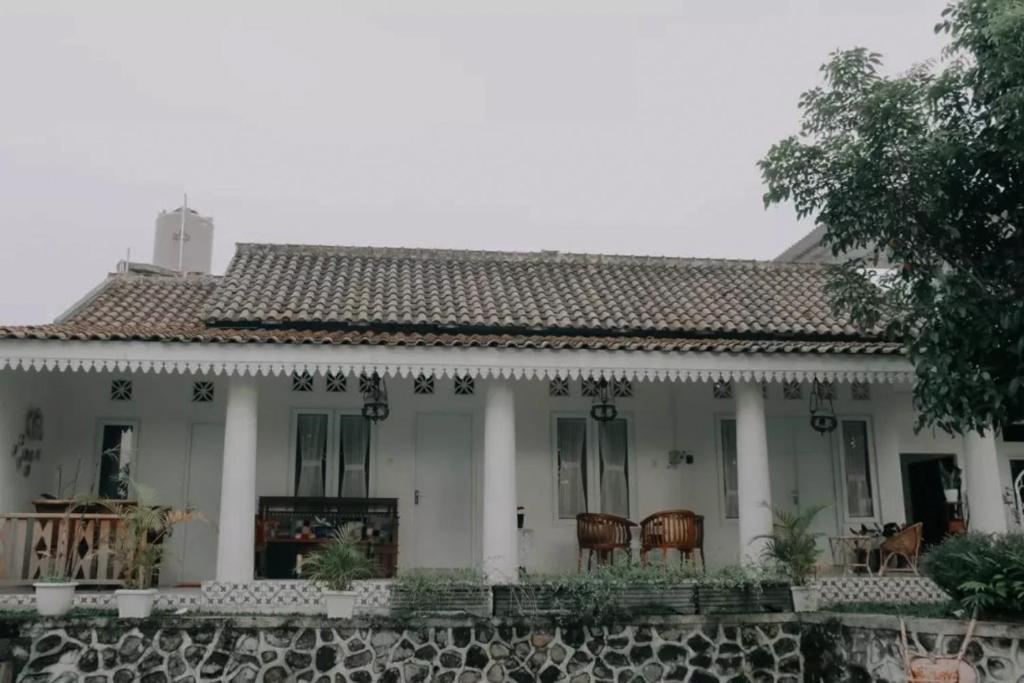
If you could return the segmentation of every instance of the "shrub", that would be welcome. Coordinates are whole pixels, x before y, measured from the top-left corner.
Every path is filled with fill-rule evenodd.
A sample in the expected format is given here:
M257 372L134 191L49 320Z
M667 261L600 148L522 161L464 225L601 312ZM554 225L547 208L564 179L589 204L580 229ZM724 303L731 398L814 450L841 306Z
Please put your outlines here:
M454 569L436 569L414 568L398 572L393 588L398 610L407 613L419 613L424 614L468 606L472 607L471 603L486 601L487 582L482 571L476 568Z
M360 532L355 524L342 529L336 531L329 542L303 561L301 569L302 575L332 591L350 591L353 581L373 577L373 564L366 554L365 549L358 544Z
M817 544L817 538L823 534L812 531L813 519L828 506L822 505L815 505L793 511L777 507L772 508L773 518L773 533L766 537L765 554L766 559L777 563L794 585L800 586L805 584L808 578L815 570L821 551Z
M950 536L924 556L922 565L926 574L965 608L991 614L1024 614L1024 534L1015 533L994 535L969 533Z

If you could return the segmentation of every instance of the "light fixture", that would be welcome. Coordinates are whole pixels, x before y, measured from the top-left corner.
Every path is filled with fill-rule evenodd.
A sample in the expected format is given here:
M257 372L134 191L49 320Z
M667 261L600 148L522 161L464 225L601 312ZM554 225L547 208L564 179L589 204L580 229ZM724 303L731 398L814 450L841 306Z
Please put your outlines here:
M617 410L614 404L614 399L611 385L607 379L602 378L596 382L596 392L594 395L594 401L590 413L592 418L598 422L609 422L615 419L617 415Z
M810 399L810 411L811 417L810 422L813 429L822 434L830 433L836 429L838 422L836 418L831 395L821 383L815 378L813 382Z
M379 422L384 420L391 414L388 402L386 385L383 377L375 372L363 382L362 392L364 403L361 413L363 417L372 422Z

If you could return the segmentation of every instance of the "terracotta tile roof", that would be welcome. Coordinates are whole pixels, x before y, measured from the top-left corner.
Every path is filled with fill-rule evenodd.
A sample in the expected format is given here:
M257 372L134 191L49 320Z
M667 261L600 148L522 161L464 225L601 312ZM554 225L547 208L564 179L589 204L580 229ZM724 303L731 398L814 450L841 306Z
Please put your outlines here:
M832 315L824 291L827 265L538 253L513 253L242 244L206 309L207 321L219 325L282 323L451 330L696 335L823 335L860 338L860 334L848 321Z
M630 257L262 245L241 245L224 277L114 274L97 293L59 324L0 328L0 338L252 343L346 344L748 352L897 353L900 347L857 332L848 322L832 316L822 290L827 270L820 265Z

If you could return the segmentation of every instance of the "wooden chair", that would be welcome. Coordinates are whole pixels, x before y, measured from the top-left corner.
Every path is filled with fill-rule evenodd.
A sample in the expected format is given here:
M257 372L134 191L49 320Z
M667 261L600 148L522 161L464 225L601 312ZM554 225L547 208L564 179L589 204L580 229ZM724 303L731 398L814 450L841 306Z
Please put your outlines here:
M614 564L614 551L620 549L629 552L632 534L631 527L637 526L633 521L613 515L600 513L581 513L576 516L578 545L578 572L582 572L582 559L584 551L589 551L587 566L589 572L595 552L598 557L598 563L607 562Z
M696 555L700 555L701 567L704 562L702 549L703 543L703 518L688 510L671 510L654 513L640 522L641 532L641 563L646 565L648 553L653 550L661 549L663 561L667 561L668 551L673 549L679 551L681 560L695 562Z
M878 575L883 576L888 568L893 571L906 571L918 574L917 566L922 539L923 524L919 522L905 528L888 538L879 546L880 564ZM908 564L908 568L889 567L890 559L903 557Z

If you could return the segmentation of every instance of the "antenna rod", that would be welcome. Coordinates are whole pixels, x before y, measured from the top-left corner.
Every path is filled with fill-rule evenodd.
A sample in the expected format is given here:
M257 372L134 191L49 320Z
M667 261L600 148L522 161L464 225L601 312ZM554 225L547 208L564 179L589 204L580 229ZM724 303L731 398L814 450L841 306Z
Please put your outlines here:
M179 239L178 262L178 269L180 274L184 275L183 264L183 254L185 238L185 232L186 216L188 209L187 198L187 194L185 192L181 215Z

